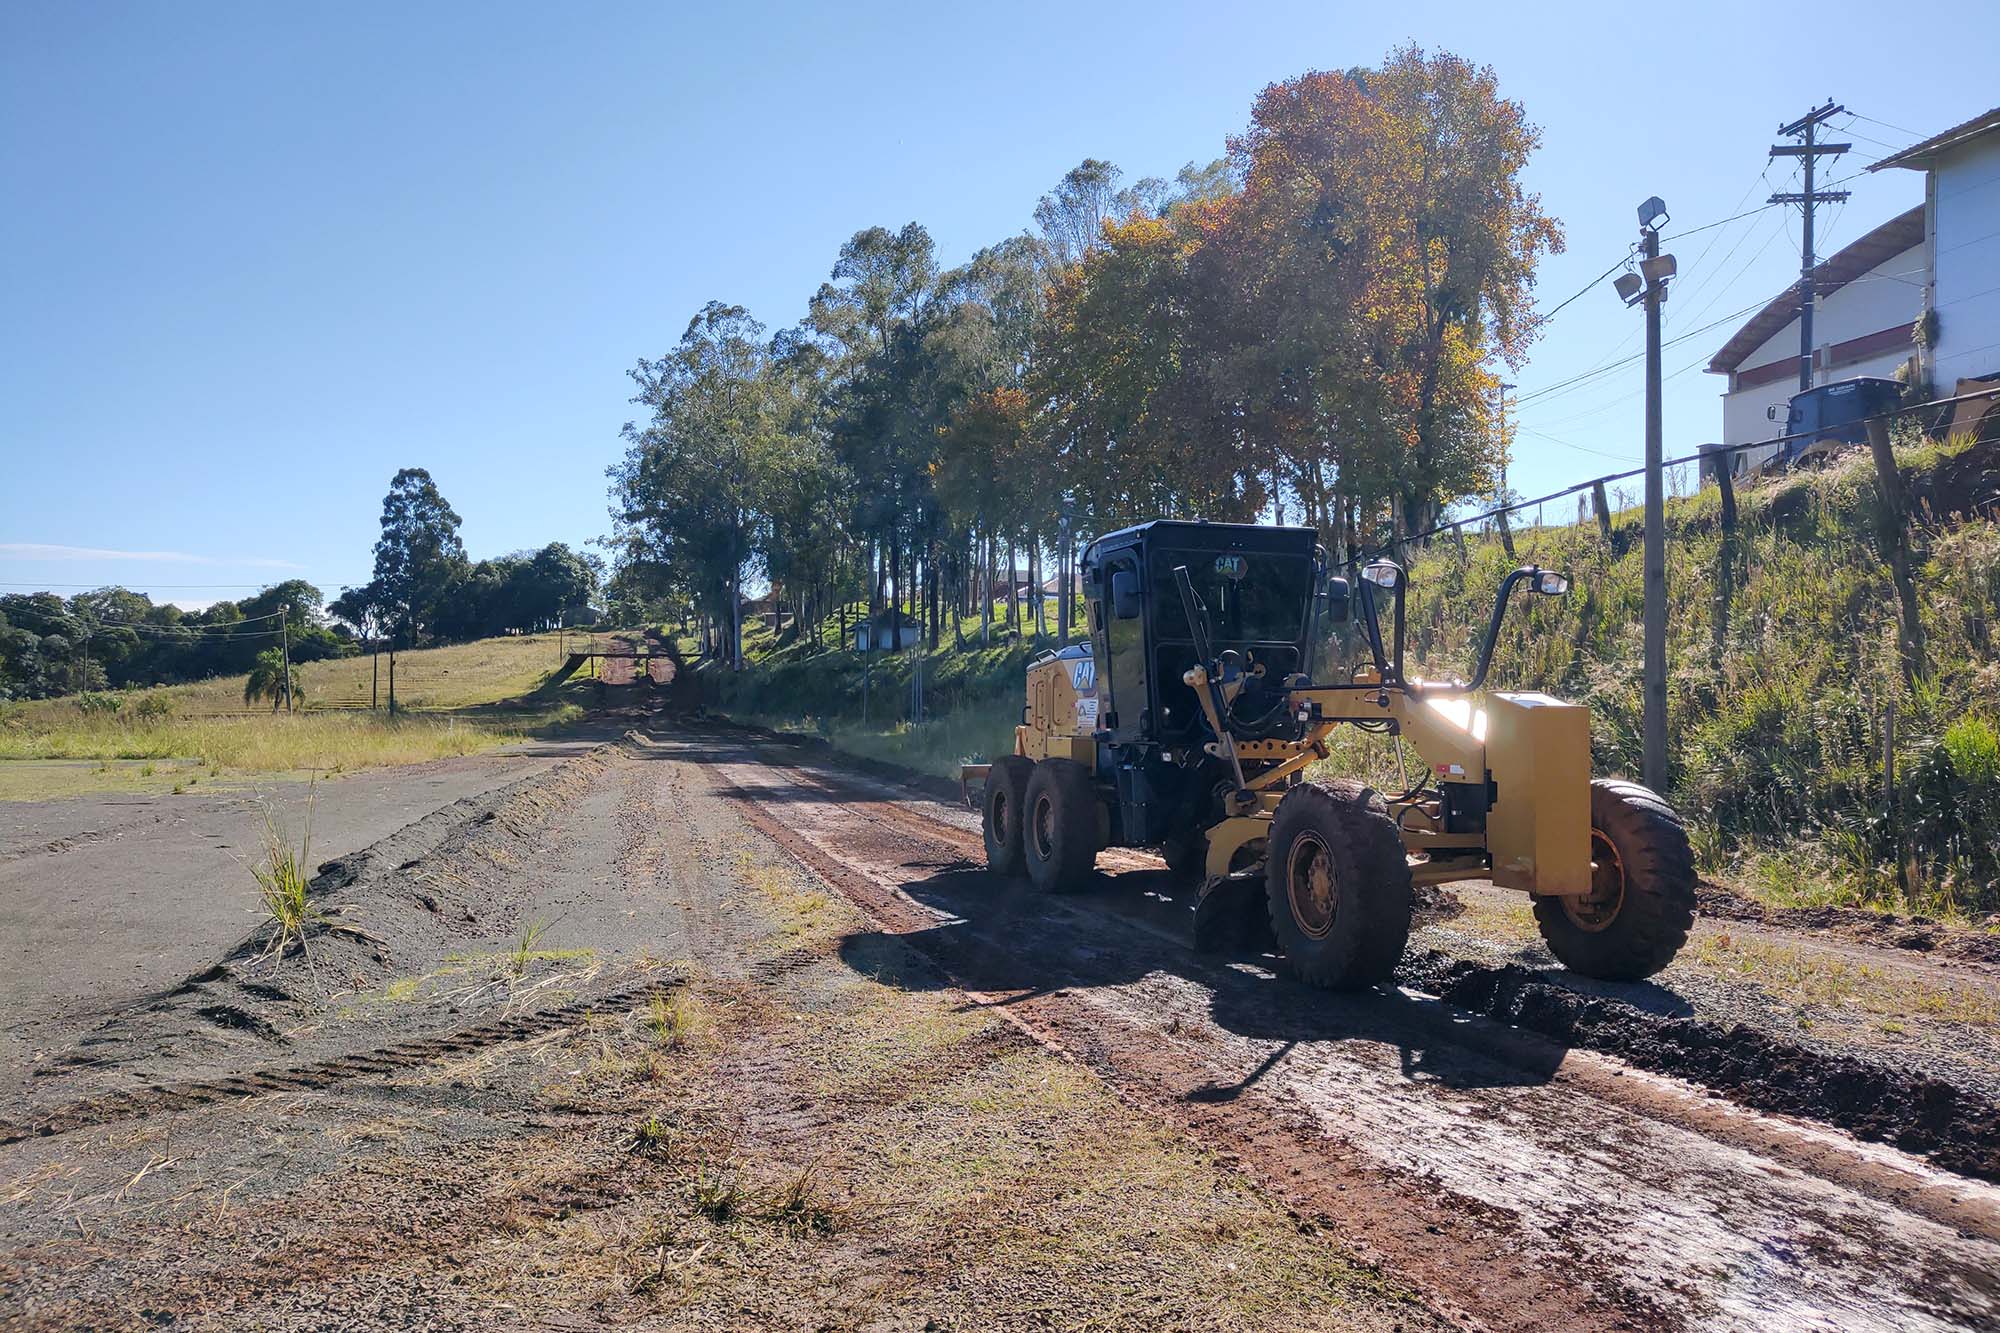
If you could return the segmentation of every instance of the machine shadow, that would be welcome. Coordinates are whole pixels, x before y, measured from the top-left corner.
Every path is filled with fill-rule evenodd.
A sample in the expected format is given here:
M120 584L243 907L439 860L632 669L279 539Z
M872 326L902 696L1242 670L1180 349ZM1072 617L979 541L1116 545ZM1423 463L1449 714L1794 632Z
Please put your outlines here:
M1395 1048L1404 1078L1458 1088L1537 1085L1550 1081L1568 1050L1560 1043L1511 1031L1434 1001L1385 987L1351 994L1322 992L1283 975L1281 959L1253 948L1198 953L1192 946L1190 895L1165 871L1128 871L1114 877L1098 874L1087 891L1052 901L1029 886L964 862L900 885L906 894L949 918L911 934L857 931L840 940L839 955L850 968L884 984L915 991L961 988L998 994L992 1005L1013 1005L1034 997L1125 987L1162 974L1193 984L1164 992L1161 1020L1172 1022L1178 994L1226 1034L1277 1047L1257 1053L1237 1077L1189 1093L1190 1101L1225 1103L1253 1087L1303 1043L1369 1042Z

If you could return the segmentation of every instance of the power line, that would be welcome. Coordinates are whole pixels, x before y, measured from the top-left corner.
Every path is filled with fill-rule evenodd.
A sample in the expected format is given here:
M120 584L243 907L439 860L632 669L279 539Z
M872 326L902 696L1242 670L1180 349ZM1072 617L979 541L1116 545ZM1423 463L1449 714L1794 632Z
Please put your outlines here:
M281 586L286 580L275 583L268 582L196 584L180 583L163 583L141 580L146 588L190 590L253 589L260 591ZM73 588L90 591L126 587L122 584L101 582L89 583L67 582L0 582L0 587L16 587L43 590L58 588ZM366 583L367 579L353 580L338 579L334 580L298 580L312 583L316 586L355 586Z
M1643 475L1647 468L1643 466L1584 480L1541 496L1518 501L1444 523L1398 539L1404 543L1418 542L1462 527L1573 496L1594 487ZM1815 437L1820 432L1800 431L1735 445L1708 447L1688 455L1661 460L1662 469L1724 458L1746 450L1775 446L1795 440ZM2000 394L2000 388L1992 388L1900 407L1861 420L1858 424L1892 421L1898 417L1975 400L1989 400ZM1366 555L1357 553L1344 562L1347 568L1391 553L1394 543Z
M1587 372L1530 394L1517 396L1514 401L1518 407L1532 401L1544 400L1580 385L1581 381L1597 378L1630 364L1644 356L1642 352L1631 355L1598 370ZM1661 346L1671 346L1690 339L1763 306L1767 302L1759 301L1666 341Z
M1629 250L1608 268L1593 278L1582 288L1561 302L1545 314L1538 316L1539 321L1548 320L1592 289L1605 278L1629 261Z
M1913 142L1925 137L1918 132L1860 113L1850 111L1846 113L1852 118L1874 124L1893 131L1910 136Z

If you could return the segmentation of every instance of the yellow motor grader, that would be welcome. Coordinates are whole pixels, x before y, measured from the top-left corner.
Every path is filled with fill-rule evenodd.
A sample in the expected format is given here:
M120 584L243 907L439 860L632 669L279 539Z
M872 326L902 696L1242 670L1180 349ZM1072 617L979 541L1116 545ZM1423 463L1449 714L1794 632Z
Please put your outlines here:
M1483 689L1510 597L1524 585L1535 595L1565 595L1566 575L1523 565L1502 580L1470 680L1426 680L1405 674L1404 570L1386 559L1367 564L1356 581L1330 576L1314 529L1159 520L1094 540L1082 557L1089 641L1033 660L1012 755L962 771L966 792L983 783L983 827L989 867L1057 893L1087 884L1098 852L1109 845L1158 848L1173 871L1200 882L1194 929L1198 944L1232 935L1253 910L1299 978L1330 989L1388 981L1407 943L1416 886L1482 878L1529 894L1546 945L1567 968L1598 979L1637 980L1663 969L1686 939L1695 907L1693 862L1683 824L1660 796L1630 781L1592 778L1588 709L1538 693ZM1421 774L1400 793L1379 793L1356 781L1307 778L1341 724L1397 738L1422 760ZM1370 659L1333 683L1314 680L1315 653L1324 626L1350 625Z

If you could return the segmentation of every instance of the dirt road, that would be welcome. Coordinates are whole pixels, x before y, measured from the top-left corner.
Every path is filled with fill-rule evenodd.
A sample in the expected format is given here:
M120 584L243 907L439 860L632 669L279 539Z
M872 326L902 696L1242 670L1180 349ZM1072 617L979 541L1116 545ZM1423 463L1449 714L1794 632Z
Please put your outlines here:
M406 861L385 854L326 900L374 940L323 939L316 970L261 968L244 952L159 1005L106 1026L89 1069L50 1076L0 1139L0 1319L23 1327L252 1325L1017 1327L1980 1328L2000 1321L2000 1189L1807 1120L1762 1114L1675 1079L1406 992L1328 998L1275 976L1267 959L1195 956L1170 885L1148 857L1107 853L1099 890L1053 901L984 873L972 815L731 728L665 721L619 746L528 781Z
M1123 881L1090 896L1051 902L984 875L974 817L852 776L726 746L710 768L752 807L752 816L965 986L999 999L1039 1036L1076 1052L1128 1094L1188 1124L1221 1151L1235 1144L1253 1173L1284 1189L1299 1206L1340 1217L1407 1271L1494 1324L1543 1324L1609 1306L1641 1322L1708 1327L1896 1328L1988 1323L2000 1317L2000 1192L1808 1125L1742 1112L1686 1087L1589 1054L1546 1045L1410 995L1331 998L1302 990L1247 962L1208 964L1187 955L1180 912L1163 895Z

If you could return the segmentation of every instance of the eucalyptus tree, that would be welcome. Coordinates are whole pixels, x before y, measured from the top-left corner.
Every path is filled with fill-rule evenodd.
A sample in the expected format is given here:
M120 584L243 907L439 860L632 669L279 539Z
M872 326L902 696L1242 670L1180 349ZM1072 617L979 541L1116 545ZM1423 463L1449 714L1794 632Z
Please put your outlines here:
M629 374L639 389L632 401L650 410L648 422L626 425L627 453L612 470L614 513L627 554L655 562L672 571L711 625L727 628L727 660L740 667L742 583L755 548L758 489L771 426L765 377L768 356L763 327L740 306L711 302L691 320L676 349L658 360L641 360Z

